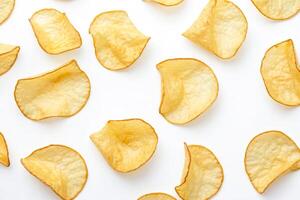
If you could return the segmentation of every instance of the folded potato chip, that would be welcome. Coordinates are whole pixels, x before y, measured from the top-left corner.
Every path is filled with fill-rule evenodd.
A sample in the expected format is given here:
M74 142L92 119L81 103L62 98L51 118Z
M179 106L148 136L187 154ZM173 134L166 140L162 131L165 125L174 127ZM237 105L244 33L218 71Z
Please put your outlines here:
M262 61L261 68L261 74L263 78L266 88L270 96L276 101L284 105L289 106L300 106L300 71L297 62L293 42L292 40L287 40L275 45L268 49Z
M22 159L21 161L26 170L32 175L51 188L58 196L64 200L71 200L78 196L79 193L81 192L85 185L88 177L88 172L87 167L85 161L79 153L69 147L61 145L50 145L34 151L27 157Z
M33 14L33 15L30 19L31 24L34 32L39 44L44 51L49 54L60 54L81 47L82 43L81 37L78 31L74 27L69 20L65 14L57 10L53 9L42 9Z
M174 6L179 4L183 2L183 0L149 0L159 4L166 6Z
M223 182L224 175L222 167L215 155L211 151L205 147L198 145L185 145L185 149L186 155L185 165L183 170L183 174L182 183L178 186L175 189L178 195L184 200L205 200L209 199L215 195L219 190Z
M159 112L165 117L165 119L171 123L178 124L185 124L199 116L209 108L215 101L218 95L218 81L212 69L204 63L198 60L190 58L178 58L174 59L168 59L156 65L161 75L162 85L162 98Z
M15 4L15 0L0 0L0 24L4 23L9 17L11 14L14 8Z
M252 139L247 148L245 155L245 168L248 176L251 182L254 187L259 193L263 193L276 179L292 170L299 169L300 159L300 151L298 147L293 140L283 133L279 131L269 131L258 135Z
M241 46L246 37L248 26L246 18L240 8L231 2L227 0L209 0L209 2L204 9L199 17L187 31L182 35L196 44L201 46L215 54L217 56L223 59L228 59L233 57Z
M18 56L18 55L20 48L21 47L9 45L4 44L0 44L0 75L4 74L5 73L11 69L11 68L14 64Z
M114 120L108 121L106 125L98 132L91 135L90 137L93 142L102 154L108 163L114 170L125 173L135 170L139 168L147 162L151 158L155 151L158 142L158 138L155 131L151 125L140 119L130 119L126 120Z
M5 166L8 167L10 164L8 149L5 138L4 137L2 133L0 131L0 163Z
M32 120L40 120L53 117L71 117L80 111L86 104L90 94L90 82L87 76L79 67L76 61L73 60L63 66L41 75L30 78L22 79L17 82L15 89L15 99L18 106L22 113L28 118Z
M95 18L91 24L89 31L93 38L96 56L101 65L110 70L120 70L128 67L131 65L139 58L147 44L150 38L146 36L137 29L129 18L127 13L123 11L116 10L102 13L95 17Z
M177 199L167 194L163 193L151 193L149 194L144 195L141 197L137 199L139 200L175 200Z

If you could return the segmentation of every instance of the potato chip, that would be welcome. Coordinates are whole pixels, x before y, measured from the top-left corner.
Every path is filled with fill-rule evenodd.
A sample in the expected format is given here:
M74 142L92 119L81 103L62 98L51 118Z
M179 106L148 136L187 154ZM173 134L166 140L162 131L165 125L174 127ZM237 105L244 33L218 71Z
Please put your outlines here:
M165 119L171 123L178 124L184 124L196 118L208 109L215 101L218 95L218 82L216 77L212 70L204 63L198 60L190 58L177 58L173 59L168 59L156 65L161 75L162 83L162 98L159 112L165 117Z
M182 199L187 200L205 200L209 199L215 195L219 190L223 182L223 170L221 165L216 157L210 150L205 147L198 145L186 145L185 143L186 159L185 166L183 172L183 179L181 184L175 188L177 193Z
M11 69L11 68L14 64L18 56L18 55L20 48L21 47L9 45L4 44L0 44L0 75L4 74L5 73Z
M96 56L101 65L110 70L120 70L128 67L131 65L139 58L147 44L150 38L146 36L138 30L129 18L127 12L118 10L116 11L111 11L102 13L95 17L95 18L90 26L90 30L89 31L93 38Z
M275 20L282 20L290 18L298 13L300 9L300 1L298 0L252 0L253 3L260 12L262 14L266 17Z
M296 57L294 48L292 40L287 40L273 46L266 52L261 65L261 74L263 78L266 88L270 96L276 101L284 105L289 106L300 106L300 72L297 65Z
M15 99L18 106L22 113L28 118L32 120L40 120L53 117L71 117L80 111L86 104L90 94L90 82L87 76L79 67L76 61L73 60L63 66L41 75L30 78L22 79L17 82L15 89Z
M183 0L149 0L159 4L166 6L174 6L179 4L183 2Z
M139 168L147 162L151 158L155 151L158 142L158 138L155 131L151 125L140 119L130 119L126 120L114 120L108 121L104 128L98 132L91 135L90 137L93 142L102 154L108 163L114 170L125 173L135 170Z
M0 163L5 166L7 167L11 164L10 163L8 152L8 149L5 138L4 137L2 133L0 131Z
M59 54L63 53L67 51L73 50L81 47L82 43L81 37L78 31L74 27L69 20L65 14L58 11L54 9L42 9L33 14L33 15L30 19L31 24L34 32L39 44L44 51L49 54Z
M269 131L258 135L252 139L247 148L245 155L245 168L251 182L254 187L259 193L263 193L276 179L292 170L295 170L298 166L300 159L300 151L298 147L293 140L283 133L279 131Z
M0 0L0 24L4 23L9 17L11 14L14 8L15 4L15 0Z
M217 56L223 59L228 59L233 57L241 46L246 37L248 26L246 18L240 9L240 8L231 2L226 0L209 0L209 2L202 12L198 18L193 24L187 31L182 35L196 44L199 45L215 54Z
M79 193L81 192L85 185L88 177L88 170L85 161L80 154L73 149L69 147L61 145L50 145L34 151L27 157L22 159L21 162L28 172L37 178L42 182L48 186L61 198L65 200L71 200L78 196Z
M149 194L144 195L141 197L137 199L139 200L175 200L177 199L167 194L163 193L151 193Z

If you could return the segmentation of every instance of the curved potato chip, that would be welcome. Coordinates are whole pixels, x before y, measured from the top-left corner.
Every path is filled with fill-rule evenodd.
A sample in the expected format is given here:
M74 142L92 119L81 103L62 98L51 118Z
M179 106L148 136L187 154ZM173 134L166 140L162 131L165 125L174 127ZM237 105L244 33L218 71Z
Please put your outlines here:
M276 179L292 170L295 170L300 160L300 151L298 147L293 140L283 133L279 131L269 131L258 135L252 139L247 148L245 155L245 160L244 160L246 172L251 182L254 187L259 193L263 193Z
M177 199L167 194L163 193L151 193L149 194L144 195L141 197L137 199L139 200L175 200Z
M14 8L15 4L15 0L0 0L0 24L4 23L9 17L11 14Z
M145 164L151 158L155 151L158 142L158 138L154 129L151 125L140 119L130 119L126 120L112 120L108 121L104 128L98 132L91 135L90 137L93 142L102 154L108 163L114 170L125 173L135 170L139 168Z
M185 32L183 34L186 38L210 51L220 58L224 59L228 59L233 57L241 46L246 37L248 26L246 18L240 8L231 2L226 0L209 0L209 2L202 12L198 18L189 29Z
M156 65L161 75L162 83L162 98L159 112L165 117L165 119L171 123L178 124L184 124L196 118L208 109L215 101L218 95L218 82L216 77L211 68L204 63L198 60L190 58L178 58L174 59L168 59Z
M65 200L71 200L78 196L79 193L81 192L85 185L88 177L88 170L85 161L80 154L73 149L69 147L61 145L50 145L34 151L28 157L21 159L22 164L28 172L37 178L42 182L48 186L60 197Z
M63 66L51 71L38 76L19 80L16 85L14 94L17 105L23 114L28 118L32 120L40 120L53 117L71 117L80 111L85 105L90 95L90 82L87 76L79 67L76 61L73 60Z
M174 6L179 4L183 2L183 0L149 0L159 4L166 6Z
M7 167L11 164L10 163L8 149L5 138L4 137L2 133L0 131L0 163Z
M74 27L69 20L65 14L58 11L54 9L42 9L33 14L30 20L32 27L39 44L44 51L49 54L59 54L63 53L67 51L73 50L81 47L82 43L81 37L78 31Z
M186 159L185 166L183 172L183 179L181 184L175 188L178 195L184 200L190 200L194 199L201 200L205 200L209 199L215 195L219 190L223 182L223 170L221 165L216 157L210 150L205 147L198 145L186 145L185 143Z
M297 65L296 57L292 40L287 40L275 45L268 49L262 61L261 68L261 74L263 78L266 88L270 96L276 101L284 105L289 106L300 106L300 72Z
M288 19L292 17L298 13L300 9L300 1L298 0L252 0L253 3L260 13L266 17L275 20L281 20Z
M127 13L123 11L116 10L102 13L96 16L92 23L91 23L89 31L93 38L96 56L101 65L110 70L120 70L128 67L131 65L139 58L147 44L150 38L146 36L137 29L129 18Z
M9 45L4 44L0 44L0 75L4 74L5 73L11 69L11 68L14 64L18 56L18 55L20 48L21 47Z

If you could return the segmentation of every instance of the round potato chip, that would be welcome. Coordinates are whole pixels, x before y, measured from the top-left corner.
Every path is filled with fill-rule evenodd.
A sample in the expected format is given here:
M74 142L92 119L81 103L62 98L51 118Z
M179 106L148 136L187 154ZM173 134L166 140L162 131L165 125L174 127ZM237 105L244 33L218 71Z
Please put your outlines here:
M14 8L15 4L15 0L0 0L0 24L4 23L9 17L11 14Z
M299 168L300 158L300 151L298 147L293 140L283 133L279 131L269 131L258 135L252 139L247 148L245 155L245 160L244 160L246 172L252 184L257 191L257 192L262 193L279 177L287 173L292 170Z
M108 163L114 170L125 173L130 172L139 168L145 164L151 158L155 151L158 142L158 138L154 129L151 125L140 119L130 119L126 120L114 120L108 121L106 125L98 132L91 135L90 137L93 142L102 154Z
M196 44L201 46L215 54L217 56L223 59L228 59L233 57L241 46L246 37L248 26L246 18L240 8L231 2L226 0L209 0L209 2L202 12L198 18L193 24L187 31L182 35Z
M93 38L96 56L101 65L110 70L120 70L128 67L131 65L139 58L147 44L150 38L146 36L137 29L129 18L127 13L124 11L116 10L102 13L95 17L93 21L90 26L90 30L89 31Z
M14 64L18 56L18 55L20 48L21 47L9 45L4 44L0 44L0 75L4 74L5 73L11 69L11 68Z
M177 199L167 194L163 193L151 193L149 194L144 195L141 197L137 199L139 200L175 200Z
M275 20L283 20L288 19L292 17L298 13L300 9L300 1L298 0L252 0L253 3L260 12L262 14L266 17Z
M53 117L71 117L80 111L85 106L90 95L90 82L87 76L79 67L76 61L73 60L63 66L41 75L30 78L22 79L17 82L14 95L17 104L22 113L28 118L32 120L40 120Z
M7 167L11 164L10 163L8 149L5 138L4 137L2 133L0 131L0 163Z
M63 53L67 51L73 50L81 47L82 43L81 37L78 31L74 27L69 20L65 14L57 10L53 9L42 9L33 14L30 20L32 27L39 44L44 51L49 54L59 54Z
M186 145L185 143L186 159L185 164L183 172L183 179L181 184L175 188L178 195L184 200L206 200L212 197L218 192L222 185L224 176L222 167L215 155L211 151L205 147L198 145Z
M88 177L88 170L85 161L80 154L73 149L69 147L61 145L50 145L43 148L34 151L27 157L22 159L21 162L28 172L37 178L48 186L61 198L65 200L71 200L78 196L79 193L81 192L85 185Z
M270 96L276 101L284 105L289 106L300 106L300 72L297 64L295 52L293 42L292 40L287 40L275 45L268 49L262 61L261 68L261 74L263 78L266 88Z
M160 4L164 6L174 6L179 4L183 2L183 0L148 0L159 4Z
M204 63L198 60L190 58L177 58L173 59L168 59L156 65L161 75L162 83L162 98L159 112L164 116L167 121L174 124L184 124L189 122L196 118L208 109L215 101L218 95L218 81L212 69Z

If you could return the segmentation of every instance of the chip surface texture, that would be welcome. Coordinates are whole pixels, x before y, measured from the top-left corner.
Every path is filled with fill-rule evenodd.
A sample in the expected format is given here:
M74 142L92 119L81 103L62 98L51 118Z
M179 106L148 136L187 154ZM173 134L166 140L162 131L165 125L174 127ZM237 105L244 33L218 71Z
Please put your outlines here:
M141 197L137 199L139 200L176 200L175 198L167 194L163 193L151 193L149 194L144 195Z
M11 45L4 44L0 44L0 75L4 74L5 73L11 69L13 65L14 65L19 53L20 49L20 47Z
M14 8L15 4L15 0L0 0L0 24L4 23L9 17L11 14Z

